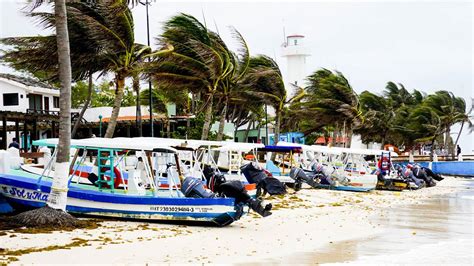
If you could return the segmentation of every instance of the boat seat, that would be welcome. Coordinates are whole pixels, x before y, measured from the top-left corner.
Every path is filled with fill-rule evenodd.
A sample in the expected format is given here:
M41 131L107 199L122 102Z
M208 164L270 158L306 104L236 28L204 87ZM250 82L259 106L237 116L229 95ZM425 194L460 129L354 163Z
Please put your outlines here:
M267 160L266 163L266 167L265 167L267 171L269 171L272 175L276 176L280 176L281 175L281 171L280 168L275 165L272 160Z

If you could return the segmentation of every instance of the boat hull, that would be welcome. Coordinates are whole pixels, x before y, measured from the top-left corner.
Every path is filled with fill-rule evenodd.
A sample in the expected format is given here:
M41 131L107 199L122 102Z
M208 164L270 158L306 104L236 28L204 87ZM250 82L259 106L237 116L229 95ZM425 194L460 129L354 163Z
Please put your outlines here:
M132 219L158 221L187 221L211 223L221 226L227 225L238 219L241 214L234 205L234 199L230 198L199 199L193 198L171 197L136 196L118 193L111 193L108 191L102 191L90 190L71 186L68 191L68 202L66 208L68 212L76 214L103 217ZM31 178L1 174L0 177L0 192L7 202L14 206L19 206L25 208L37 208L45 206L51 189L51 182L41 181L38 185L36 180Z
M347 191L358 192L368 192L376 189L377 180L377 176L375 175L368 174L362 175L351 175L353 174L346 176L349 178L350 182L347 184L338 184L333 186L329 185L320 184L319 183L318 188L335 190Z
M405 181L400 179L387 179L383 181L379 181L378 180L376 189L379 190L380 190L401 191L409 188L408 182Z

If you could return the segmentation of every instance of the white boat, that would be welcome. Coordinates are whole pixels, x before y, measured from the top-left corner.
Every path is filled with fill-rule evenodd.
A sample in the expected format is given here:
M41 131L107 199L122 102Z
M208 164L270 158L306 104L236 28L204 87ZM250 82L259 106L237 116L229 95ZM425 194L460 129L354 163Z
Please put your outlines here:
M307 145L279 142L278 145L285 146L297 146L302 148L302 155L298 160L305 171L312 171L313 165L322 164L327 170L326 174L334 181L334 185L324 184L319 184L318 187L337 190L356 191L364 192L376 189L377 180L377 176L373 174L366 161L364 160L362 151L359 149L352 149L336 147L330 147L314 145Z
M104 217L115 217L131 219L148 220L187 221L212 223L223 226L238 220L242 214L242 206L236 206L234 198L186 198L180 189L183 178L176 149L141 139L125 138L104 139L100 138L93 139L71 140L71 147L84 152L95 152L99 158L97 180L90 185L71 182L71 174L69 181L68 197L66 210L72 213ZM0 174L0 193L11 206L18 208L36 208L44 206L48 199L52 184L51 179L44 175L27 172L21 169L11 169L6 172ZM160 180L160 173L150 162L157 157L162 157L166 168L166 175L162 175L167 179L169 185L167 189L159 189ZM134 154L137 158L137 165L116 171L117 166L114 162L123 154ZM35 141L34 145L55 147L58 142L57 138ZM53 165L50 163L44 169L44 173ZM73 160L71 169L77 164ZM143 169L139 169L139 165L143 165ZM80 157L76 155L75 160ZM55 159L53 155L51 162Z

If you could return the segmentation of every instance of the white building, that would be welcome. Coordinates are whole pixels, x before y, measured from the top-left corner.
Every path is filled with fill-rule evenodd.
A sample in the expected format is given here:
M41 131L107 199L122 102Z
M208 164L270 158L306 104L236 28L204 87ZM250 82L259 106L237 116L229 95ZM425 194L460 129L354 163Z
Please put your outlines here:
M47 113L54 111L59 111L59 90L44 83L34 80L35 79L21 77L9 74L4 74L0 73L0 111L10 111L26 113L28 109Z
M286 83L288 94L291 98L294 94L295 89L294 86L303 87L305 86L306 72L306 57L310 56L310 52L309 48L305 46L304 41L304 35L290 35L286 37L286 41L282 47L282 56L287 58L287 78Z
M19 140L23 139L23 135L27 135L31 140L45 137L49 134L52 135L55 127L52 117L56 117L59 111L59 90L35 79L0 73L0 115L1 119L0 132L0 149L5 148L12 140L15 136ZM48 131L43 125L50 124L52 128ZM22 115L27 113L29 115Z

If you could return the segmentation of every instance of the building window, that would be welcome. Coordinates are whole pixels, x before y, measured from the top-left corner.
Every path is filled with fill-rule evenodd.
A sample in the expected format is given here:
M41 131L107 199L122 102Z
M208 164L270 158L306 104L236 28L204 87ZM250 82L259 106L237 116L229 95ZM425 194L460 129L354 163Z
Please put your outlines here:
M55 108L59 108L59 97L54 96L53 99L53 107Z
M4 93L3 96L3 106L18 106L19 104L19 100L18 93Z
M28 94L29 102L29 109L34 110L43 110L43 99L42 95L36 94Z
M297 44L297 40L294 40L294 44L296 47Z

